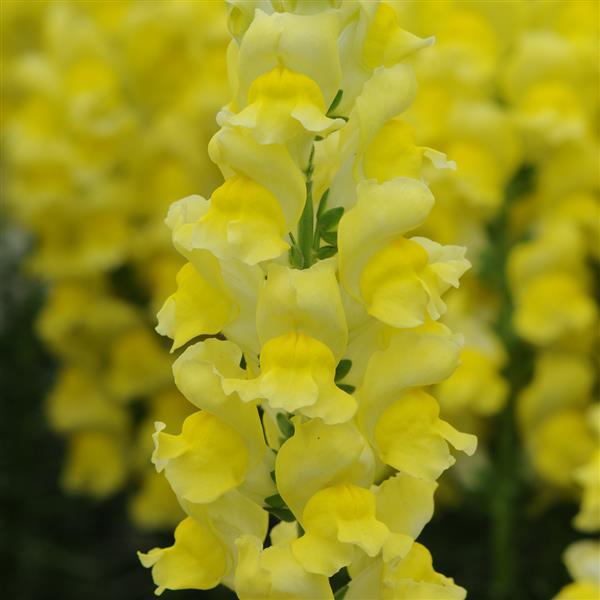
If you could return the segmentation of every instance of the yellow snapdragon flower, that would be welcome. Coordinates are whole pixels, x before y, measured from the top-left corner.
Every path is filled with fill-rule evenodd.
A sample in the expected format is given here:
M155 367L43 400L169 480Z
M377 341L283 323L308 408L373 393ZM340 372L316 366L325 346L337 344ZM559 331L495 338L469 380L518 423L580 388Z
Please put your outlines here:
M168 585L168 589L185 589L191 587L197 589L209 589L215 586L226 571L227 561L225 552L217 537L211 532L210 528L189 517L179 524L175 531L175 542L172 547L164 549L155 548L146 554L139 553L140 559L143 565L152 568L153 576L158 586L157 595L161 593Z
M352 579L346 597L355 600L359 600L366 597L379 599L404 598L428 600L435 598L450 600L461 600L466 598L466 590L455 584L453 580L434 571L431 556L425 547L416 542L412 547L407 556L397 563L386 563L380 559L359 561L357 565L352 565Z
M398 578L398 597L409 597L413 589L435 589L459 598L450 582L427 567L428 552L414 542L432 514L438 475L454 463L448 444L472 455L476 437L459 432L439 416L439 404L424 388L447 378L458 365L461 339L438 321L447 308L441 298L469 267L463 247L441 245L425 237L404 237L426 220L435 201L425 179L425 157L437 168L453 167L443 154L418 144L399 118L415 96L413 69L402 60L433 41L404 32L391 3L271 1L229 2L229 23L233 38L227 53L232 99L217 116L221 128L209 142L209 153L226 180L208 199L191 195L173 204L167 217L174 246L187 261L177 275L177 288L159 311L157 331L174 339L174 349L191 342L172 366L177 387L200 411L187 416L180 434L166 433L164 424L156 423L154 465L166 476L188 518L177 527L174 546L139 555L144 565L152 568L157 589L204 588L221 583L233 588L241 598L332 598L330 577L363 554ZM194 528L212 557L196 575L189 573L203 548L185 545L181 535ZM272 545L263 548L268 512L283 522L271 531ZM395 150L391 135L399 129L408 132ZM377 155L379 139L388 139L386 151Z

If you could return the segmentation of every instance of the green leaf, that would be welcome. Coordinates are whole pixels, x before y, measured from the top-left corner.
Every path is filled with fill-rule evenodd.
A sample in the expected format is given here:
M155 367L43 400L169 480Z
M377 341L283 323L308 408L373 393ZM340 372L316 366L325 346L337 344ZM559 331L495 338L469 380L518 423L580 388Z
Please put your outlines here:
M302 269L304 263L303 254L297 246L294 245L290 247L289 253L289 257L290 263L293 268Z
M313 163L315 150L314 143L311 149L307 166L304 172L306 176L307 180L310 180L314 170L314 165Z
M265 498L265 503L269 506L273 508L282 509L288 509L288 508L285 502L279 494L276 494Z
M313 251L316 253L319 249L321 241L321 236L318 227L318 222L321 216L326 209L329 192L328 188L322 195L320 200L318 206L316 213L316 220L317 226L315 229L313 239Z
M291 522L296 520L294 516L289 509L281 509L267 506L263 508L276 517L282 521Z
M337 247L335 246L322 246L317 252L317 256L319 260L323 260L329 258L337 253Z
M315 147L313 143L311 150L308 165L305 171L306 177L306 195L304 208L298 224L298 241L297 246L301 254L302 258L301 262L295 259L295 262L290 261L293 267L302 269L309 268L314 262L314 239L315 235L314 228L314 211L312 195L312 175L314 167L313 163Z
M289 522L296 520L283 499L279 494L275 494L264 499L264 501L266 510L281 520Z
M352 394L356 389L356 387L350 384L336 383L337 387L349 394Z
M339 89L336 94L329 107L326 113L328 117L337 107L341 101L343 96L343 90Z
M349 588L348 584L337 590L334 594L334 599L337 600L343 600Z
M507 185L505 194L507 203L528 193L535 187L536 181L536 175L535 167L529 164L523 164L520 168L513 176Z
M276 475L275 470L271 470L273 471L270 471L270 476L273 482L276 484Z
M329 582L332 590L336 591L349 584L350 582L350 577L348 571L346 567L342 567L340 570L335 573L329 578Z
M321 216L318 223L319 230L322 232L326 231L330 231L336 228L344 212L344 207L337 207L324 212Z
M328 232L321 232L320 234L322 239L327 243L334 246L337 246L337 231L332 231Z
M339 362L336 368L335 375L335 381L337 382L342 380L348 374L351 369L352 365L352 361L349 359L343 359L339 361Z
M322 194L317 211L317 220L319 220L324 212L325 212L330 191L329 188Z
M291 422L286 414L282 413L278 413L276 419L280 430L285 437L286 440L294 434L294 426Z

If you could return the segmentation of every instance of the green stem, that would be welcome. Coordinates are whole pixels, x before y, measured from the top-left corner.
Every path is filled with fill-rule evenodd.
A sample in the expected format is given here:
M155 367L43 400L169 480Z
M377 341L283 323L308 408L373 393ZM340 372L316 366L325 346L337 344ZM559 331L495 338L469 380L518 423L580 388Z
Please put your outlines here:
M500 214L494 223L489 227L490 247L493 253L488 258L482 276L500 297L501 307L496 326L496 330L507 352L508 362L503 371L503 375L510 385L510 390L506 405L497 419L495 430L497 434L494 447L490 499L492 573L490 589L490 597L494 600L517 600L521 597L519 582L521 575L518 571L519 560L518 519L518 509L523 489L520 471L521 457L515 410L517 397L531 377L532 363L532 352L530 347L516 335L512 326L514 307L506 272L511 246L509 231L509 204L533 187L533 171L524 166L507 186L505 201Z
M303 262L302 268L308 268L314 264L314 213L312 195L312 180L314 151L314 144L311 149L308 166L306 170L306 202L298 226L298 246L301 253Z
M490 508L492 523L491 537L493 566L492 575L491 596L494 600L517 600L521 597L519 581L522 575L518 572L519 560L519 516L518 511L523 492L523 480L521 474L522 458L516 416L516 405L518 396L530 379L533 361L532 350L526 343L516 337L512 332L508 335L502 335L509 358L503 374L511 386L506 406L498 418L494 463L493 485L491 489ZM499 323L509 323L512 315L512 304L505 298L508 307Z
M518 556L515 532L516 528L516 502L519 497L520 488L517 476L518 464L517 438L514 417L514 396L512 392L508 402L499 419L499 427L497 453L495 461L494 485L492 491L490 508L492 523L491 537L492 551L492 575L491 596L494 600L516 600L517 562Z

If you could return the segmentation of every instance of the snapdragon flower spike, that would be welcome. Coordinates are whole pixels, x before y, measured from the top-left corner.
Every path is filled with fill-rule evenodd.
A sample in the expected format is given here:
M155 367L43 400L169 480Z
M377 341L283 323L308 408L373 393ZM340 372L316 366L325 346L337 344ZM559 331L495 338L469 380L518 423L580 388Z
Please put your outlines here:
M357 3L231 2L229 18L233 38L228 56L233 98L217 117L222 128L210 142L209 152L226 179L210 198L190 197L174 204L167 219L175 246L187 260L176 290L159 314L159 330L175 339L175 347L200 337L172 365L178 388L200 410L187 417L180 435L168 434L157 424L154 463L167 477L189 519L213 532L212 556L226 556L206 566L242 598L332 598L330 577L344 567L357 576L356 590L373 581L373 596L407 598L432 591L436 598L463 598L465 591L434 571L427 551L414 542L433 513L437 477L454 462L448 445L472 454L476 438L459 432L439 417L439 404L424 388L447 378L458 364L461 339L437 321L446 309L442 297L468 267L463 249L408 235L427 220L435 199L424 181L421 162L427 153L439 168L447 167L447 160L431 150L418 147L398 118L415 96L414 74L403 58L429 43L401 30L394 7L385 2ZM201 587L207 580L182 574L197 559L177 558L181 544L177 539L172 549L153 549L142 561L153 568L158 588ZM400 129L403 142L375 157L374 144L385 127L384 137ZM282 522L271 530L271 545L265 547L264 519L268 513Z

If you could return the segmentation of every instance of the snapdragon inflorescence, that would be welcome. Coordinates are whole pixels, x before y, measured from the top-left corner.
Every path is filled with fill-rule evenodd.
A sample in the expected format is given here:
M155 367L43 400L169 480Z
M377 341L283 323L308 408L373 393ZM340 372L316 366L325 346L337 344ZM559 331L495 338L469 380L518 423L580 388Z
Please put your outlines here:
M210 588L222 582L243 598L333 598L330 577L346 568L350 581L335 594L348 598L465 598L466 591L433 570L429 552L415 540L432 515L436 479L455 462L449 447L472 454L477 440L443 421L429 387L447 378L458 365L462 338L437 320L447 311L442 296L469 267L463 248L408 234L424 223L435 202L423 173L428 160L438 168L454 167L441 152L406 142L380 157L378 135L387 130L412 131L401 115L412 102L416 86L413 70L404 60L433 41L413 36L400 28L396 9L387 2L233 2L228 3L231 39L228 54L232 99L218 114L220 129L209 144L209 154L226 179L208 200L193 195L173 204L167 218L175 246L187 261L177 276L177 289L160 310L158 332L173 338L173 350L189 344L172 366L177 387L198 410L185 419L181 433L166 433L164 423L156 423L153 462L171 485L187 515L175 531L175 545L140 554L141 562L152 570L157 589ZM282 521L269 530L269 514Z

